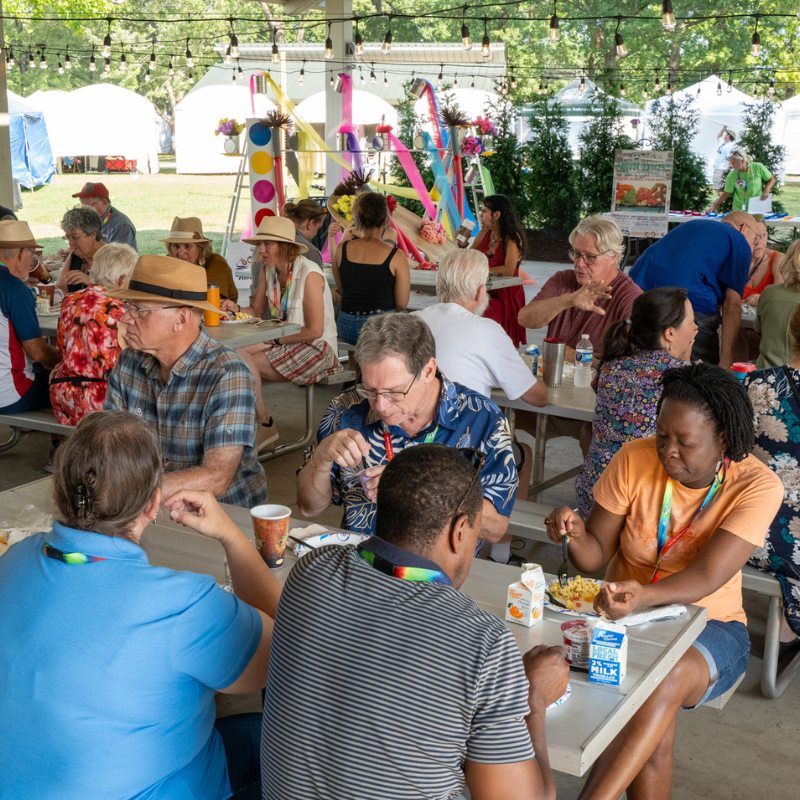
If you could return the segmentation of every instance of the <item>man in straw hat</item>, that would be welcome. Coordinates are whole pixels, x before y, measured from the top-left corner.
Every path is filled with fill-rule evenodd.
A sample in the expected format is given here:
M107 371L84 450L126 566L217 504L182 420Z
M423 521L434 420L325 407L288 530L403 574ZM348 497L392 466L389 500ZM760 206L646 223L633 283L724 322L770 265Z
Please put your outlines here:
M128 217L111 205L107 187L101 182L87 182L78 193L71 196L79 199L82 205L89 206L96 210L101 219L103 241L108 242L114 242L127 244L137 250L136 235L136 229Z
M127 289L108 294L124 300L127 348L122 353L109 377L105 408L129 411L152 423L159 435L166 469L162 486L165 498L179 489L202 489L211 491L220 501L248 507L265 502L267 494L265 474L255 455L255 392L252 376L245 362L235 352L211 339L200 327L202 310L219 311L207 302L206 274L202 268L167 256L143 255L138 259Z
M57 352L42 336L36 315L33 294L25 282L36 263L35 254L37 244L27 223L15 220L0 221L0 413L14 413L50 406L48 372L59 361Z

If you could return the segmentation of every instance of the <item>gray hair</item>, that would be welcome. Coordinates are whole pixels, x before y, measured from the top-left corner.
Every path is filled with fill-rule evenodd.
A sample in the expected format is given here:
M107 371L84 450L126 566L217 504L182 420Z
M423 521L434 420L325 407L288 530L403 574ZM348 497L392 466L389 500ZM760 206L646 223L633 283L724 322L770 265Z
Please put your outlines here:
M17 247L9 248L4 248L0 247L0 260L9 260L15 258L22 248Z
M78 206L67 211L64 215L61 222L61 226L65 233L78 229L89 235L93 235L98 241L102 239L101 231L102 231L101 219L97 211L93 208L89 206Z
M489 274L489 267L488 260L485 254L475 249L462 249L449 252L440 261L436 279L436 292L438 300L443 303L455 303L474 300L481 286L486 284Z
M377 363L392 355L402 358L406 363L410 372L415 375L419 374L431 358L435 358L435 344L433 336L427 324L417 316L401 312L395 312L386 314L371 316L364 325L359 336L355 352L355 359L360 365Z
M130 277L138 258L137 252L130 245L119 243L109 243L100 248L95 255L89 274L92 281L110 289L117 288L120 284L120 279Z
M785 288L792 291L800 290L800 240L796 240L788 248L779 269L784 281Z
M597 244L597 248L600 253L613 253L619 263L624 253L624 237L617 223L612 218L597 214L587 217L579 222L569 235L569 245L574 245L575 240L578 236L593 235Z

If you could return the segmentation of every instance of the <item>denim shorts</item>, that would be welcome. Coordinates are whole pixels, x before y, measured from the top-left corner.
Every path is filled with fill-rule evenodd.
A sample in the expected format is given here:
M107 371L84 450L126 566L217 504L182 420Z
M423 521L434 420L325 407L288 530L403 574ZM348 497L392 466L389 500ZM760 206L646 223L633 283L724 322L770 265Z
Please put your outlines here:
M350 312L340 311L337 321L337 332L338 338L350 344L356 345L361 329L371 316L379 315L389 313L387 310L378 310L366 312Z
M700 706L718 697L728 690L746 670L748 657L750 650L750 639L746 626L737 621L724 622L716 620L708 620L704 629L693 643L693 647L703 656L707 663L710 675L708 688L696 707Z

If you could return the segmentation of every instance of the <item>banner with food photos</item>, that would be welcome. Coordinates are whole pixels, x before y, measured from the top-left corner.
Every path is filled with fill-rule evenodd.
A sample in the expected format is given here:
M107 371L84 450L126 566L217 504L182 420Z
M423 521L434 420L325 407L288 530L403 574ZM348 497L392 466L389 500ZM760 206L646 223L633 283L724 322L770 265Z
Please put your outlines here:
M667 234L674 155L673 151L615 150L615 157L611 210L612 216L626 236L638 238L657 238Z

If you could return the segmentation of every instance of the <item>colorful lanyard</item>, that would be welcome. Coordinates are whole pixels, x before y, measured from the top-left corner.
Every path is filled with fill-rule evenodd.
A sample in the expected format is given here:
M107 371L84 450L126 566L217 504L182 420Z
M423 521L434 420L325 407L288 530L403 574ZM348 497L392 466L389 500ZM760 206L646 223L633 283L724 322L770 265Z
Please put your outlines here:
M424 568L397 565L370 550L362 549L359 545L358 552L363 560L380 571L393 577L412 582L427 582L451 584L450 580L442 571Z
M65 552L45 542L43 548L44 554L48 557L70 565L82 565L107 560L106 558L86 554L79 552Z
M384 429L383 436L385 447L386 459L389 463L394 457L394 450L390 432L386 429ZM424 436L423 443L428 444L434 443L435 437L438 431L438 423L433 430Z
M685 527L676 533L667 541L673 501L673 479L668 478L665 486L658 526L657 541L657 557L650 583L656 583L659 579L659 571L660 563L670 550L687 534L716 496L724 481L730 460L728 458L724 458L703 501L691 520Z
M286 284L282 297L281 298L278 274L276 269L273 287L272 310L273 318L277 318L279 309L281 319L285 321L288 317L288 298L293 276L293 264L289 266Z

